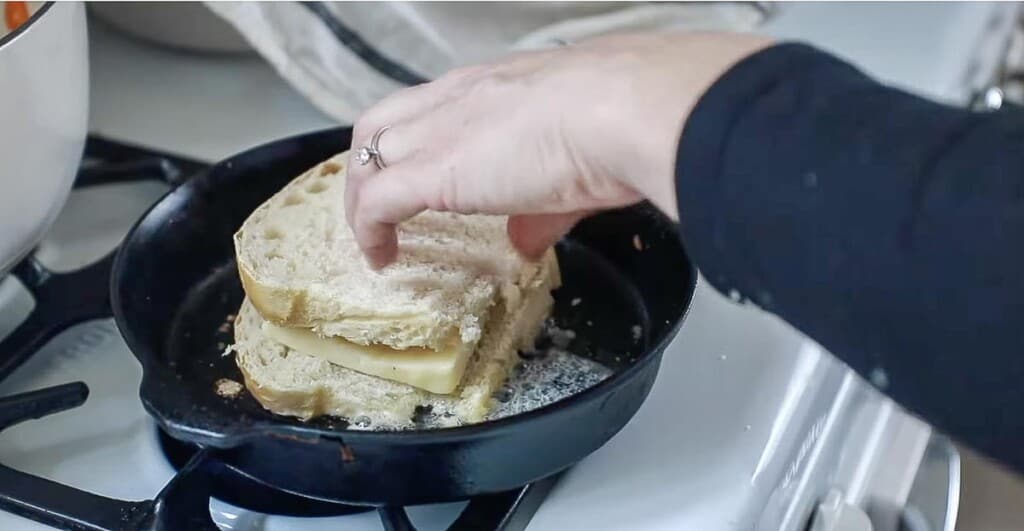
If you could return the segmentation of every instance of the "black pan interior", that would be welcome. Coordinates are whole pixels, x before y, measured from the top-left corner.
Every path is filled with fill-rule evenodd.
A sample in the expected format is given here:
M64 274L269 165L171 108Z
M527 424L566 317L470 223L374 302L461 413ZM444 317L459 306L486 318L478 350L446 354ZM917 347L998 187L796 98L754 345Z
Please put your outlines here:
M298 434L333 432L346 428L345 419L325 418L305 422L268 413L246 391L236 398L221 397L215 391L216 381L226 378L239 382L243 379L231 356L222 355L232 340L230 319L237 311L243 295L235 269L231 236L252 210L298 174L349 145L349 130L340 129L288 139L257 148L224 162L169 194L140 221L122 245L112 280L112 301L121 331L144 367L143 398L147 408L173 436L226 447L258 432L290 430ZM564 284L557 292L553 318L558 326L576 332L568 350L597 361L619 373L597 387L607 386L639 364L674 334L692 295L695 273L681 248L671 223L647 205L595 216L581 223L557 248ZM637 338L634 326L643 331Z

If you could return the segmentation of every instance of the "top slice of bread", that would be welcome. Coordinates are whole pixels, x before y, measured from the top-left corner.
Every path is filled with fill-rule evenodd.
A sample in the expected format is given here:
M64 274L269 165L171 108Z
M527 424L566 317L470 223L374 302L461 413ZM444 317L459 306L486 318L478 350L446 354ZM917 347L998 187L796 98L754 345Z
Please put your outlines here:
M309 328L322 335L340 337L358 344L382 344L394 348L425 347L439 350L451 347L455 341L474 344L479 340L493 302L509 286L525 286L544 274L542 265L523 260L511 245L506 230L507 217L424 212L398 226L399 254L397 262L379 271L371 270L357 245L345 217L344 194L348 156L345 151L305 172L255 210L234 236L239 273L248 298L263 318L283 326Z

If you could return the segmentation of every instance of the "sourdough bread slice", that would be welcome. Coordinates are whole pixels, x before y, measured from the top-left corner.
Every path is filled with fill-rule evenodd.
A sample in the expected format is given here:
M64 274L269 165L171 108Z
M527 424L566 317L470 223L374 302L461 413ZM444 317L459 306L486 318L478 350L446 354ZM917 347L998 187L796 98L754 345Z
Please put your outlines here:
M478 342L495 299L510 286L523 286L545 275L544 265L523 260L513 248L506 233L506 217L425 212L399 226L399 261L379 271L370 270L345 219L344 194L348 152L335 156L304 173L254 211L234 237L239 273L249 300L263 318L281 326L311 329L321 336L340 337L360 345L381 344L398 349L424 347L439 350L450 347L456 341L471 345Z
M492 395L504 382L518 361L517 350L530 347L553 303L550 291L560 282L554 253L549 253L539 265L542 273L521 288L510 284L491 310L487 326L469 362L459 387L450 395L435 394L407 385L363 374L328 362L321 358L293 350L266 337L261 331L263 319L249 299L243 303L235 323L235 344L232 348L248 389L265 408L279 414L307 419L323 415L339 416L378 428L405 428L413 425L413 417L417 407L429 407L440 425L453 425L480 422L492 408Z

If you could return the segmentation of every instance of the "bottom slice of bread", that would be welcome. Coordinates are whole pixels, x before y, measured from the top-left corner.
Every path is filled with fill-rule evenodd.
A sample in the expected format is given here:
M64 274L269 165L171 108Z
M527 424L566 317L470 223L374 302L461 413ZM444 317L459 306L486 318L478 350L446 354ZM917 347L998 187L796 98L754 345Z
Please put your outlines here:
M519 359L516 351L530 347L553 304L550 290L557 286L559 278L556 270L518 293L502 296L492 309L485 331L469 363L460 385L452 395L434 394L408 385L362 374L331 363L321 358L296 351L266 337L261 330L263 319L247 299L243 303L235 323L235 357L249 391L267 409L278 414L308 419L324 415L339 416L369 428L390 429L411 427L417 406L429 407L437 424L444 426L479 422L485 419L492 406L492 395L504 383Z

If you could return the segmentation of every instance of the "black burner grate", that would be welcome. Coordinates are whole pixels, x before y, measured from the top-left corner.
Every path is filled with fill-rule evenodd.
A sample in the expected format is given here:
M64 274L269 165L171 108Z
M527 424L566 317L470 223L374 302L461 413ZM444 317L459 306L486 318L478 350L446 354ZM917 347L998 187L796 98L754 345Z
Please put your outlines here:
M153 500L123 501L89 493L0 464L0 509L58 528L77 530L218 530L209 513L211 496L255 512L296 516L323 516L349 514L374 508L355 507L288 494L258 481L216 458L216 449L191 446L160 433L161 446L178 472ZM56 335L77 323L111 316L108 286L114 251L98 261L79 270L60 274L49 270L33 257L27 258L12 271L36 300L34 310L13 332L0 341L0 380L4 379ZM207 167L203 162L90 136L75 184L76 188L123 182L158 181L174 186ZM556 481L556 476L509 492L473 498L448 531L522 531ZM89 391L84 382L75 382L0 399L0 430L27 420L36 419L84 404ZM376 507L386 531L415 530L403 507Z
M204 464L211 483L211 491L216 498L238 507L264 514L292 516L335 516L370 511L371 507L352 506L318 500L292 494L273 488L219 460L209 460ZM196 445L174 439L158 427L158 438L160 446L170 464L178 470L182 470L201 449Z

